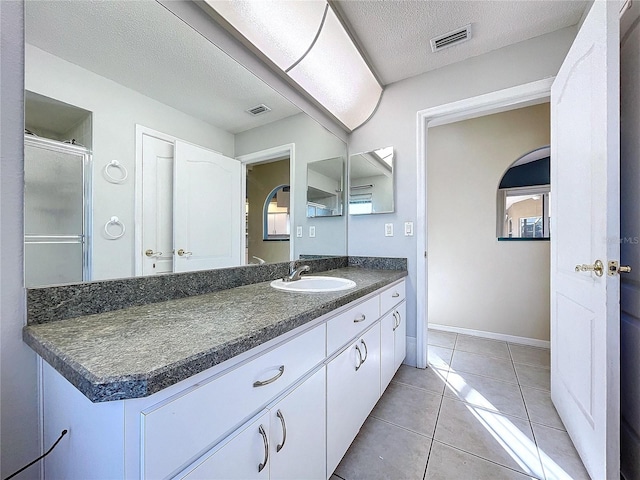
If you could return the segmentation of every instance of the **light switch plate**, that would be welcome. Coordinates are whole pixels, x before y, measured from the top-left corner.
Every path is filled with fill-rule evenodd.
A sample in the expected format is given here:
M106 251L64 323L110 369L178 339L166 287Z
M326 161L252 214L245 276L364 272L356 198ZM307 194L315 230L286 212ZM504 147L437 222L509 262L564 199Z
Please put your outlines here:
M404 232L405 236L413 236L413 222L405 222L404 227Z
M310 226L309 229L309 236L310 238L314 238L316 235L316 230L315 226Z
M301 226L297 226L296 229L296 237L298 238L302 238L303 236L303 227Z
M388 237L392 237L393 235L393 224L391 223L386 223L385 226L385 236Z

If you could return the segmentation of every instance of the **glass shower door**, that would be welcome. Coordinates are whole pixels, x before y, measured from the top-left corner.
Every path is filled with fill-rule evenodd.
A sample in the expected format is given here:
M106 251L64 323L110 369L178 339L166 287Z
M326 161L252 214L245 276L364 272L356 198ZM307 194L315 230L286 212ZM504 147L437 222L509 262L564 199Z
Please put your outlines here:
M90 156L86 149L76 146L39 138L25 137L25 286L29 287L78 282L89 279L89 245L87 236L89 187L88 177Z

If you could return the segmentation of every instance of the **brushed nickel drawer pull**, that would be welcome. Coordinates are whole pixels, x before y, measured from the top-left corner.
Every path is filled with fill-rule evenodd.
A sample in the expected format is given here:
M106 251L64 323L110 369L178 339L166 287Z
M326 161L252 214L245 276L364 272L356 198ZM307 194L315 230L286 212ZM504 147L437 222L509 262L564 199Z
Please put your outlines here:
M284 417L281 411L278 409L276 414L279 419L280 419L282 427L283 435L282 442L281 444L277 444L276 448L276 452L280 452L280 451L284 446L286 442L287 433L286 429L286 425Z
M358 323L364 321L366 319L366 315L364 314L361 315L361 316L355 319L354 318L354 323Z
M392 293L392 298L397 298L401 295L397 292L396 291L393 295Z
M279 370L277 374L273 377L264 381L258 381L254 382L253 387L258 387L267 385L274 382L278 379L283 375L285 369L285 365L281 365L278 370Z
M268 439L265 431L263 425L259 425L259 432L262 436L264 445L264 461L263 463L259 463L258 468L258 472L260 472L264 469L267 464L269 455L269 448Z
M393 332L394 331L398 328L399 325L398 312L396 311L395 310L392 314L394 318L395 322L394 320Z

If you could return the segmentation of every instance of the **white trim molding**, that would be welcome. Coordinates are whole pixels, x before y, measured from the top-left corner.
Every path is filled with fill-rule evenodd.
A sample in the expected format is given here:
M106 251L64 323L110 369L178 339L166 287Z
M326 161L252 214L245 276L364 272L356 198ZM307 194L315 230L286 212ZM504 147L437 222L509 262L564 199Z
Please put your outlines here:
M429 324L429 329L473 336L487 339L498 340L517 344L550 349L550 342L548 341L530 338L497 333L450 326L437 324Z
M427 224L427 146L428 128L527 106L546 102L550 97L550 92L555 76L529 83L454 102L417 111L417 206L416 252L417 259L416 296L417 300L416 363L418 368L427 368L428 285L427 264L428 247Z

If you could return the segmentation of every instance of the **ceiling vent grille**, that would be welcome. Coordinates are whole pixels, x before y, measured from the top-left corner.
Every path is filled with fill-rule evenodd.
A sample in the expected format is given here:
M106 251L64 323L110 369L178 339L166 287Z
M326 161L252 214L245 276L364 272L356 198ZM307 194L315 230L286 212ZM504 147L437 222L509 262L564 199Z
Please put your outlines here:
M430 42L433 53L464 42L471 38L471 24L431 39Z
M254 107L248 109L245 111L254 116L255 116L269 112L271 110L269 107L264 104L261 104Z

